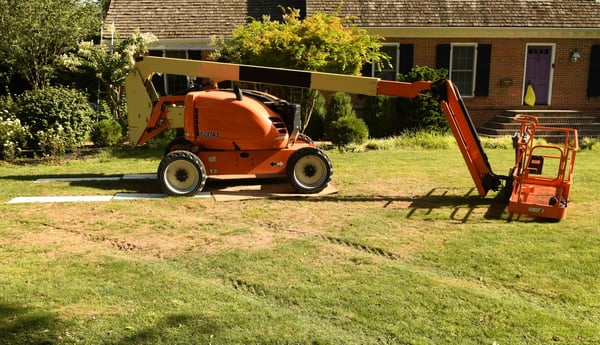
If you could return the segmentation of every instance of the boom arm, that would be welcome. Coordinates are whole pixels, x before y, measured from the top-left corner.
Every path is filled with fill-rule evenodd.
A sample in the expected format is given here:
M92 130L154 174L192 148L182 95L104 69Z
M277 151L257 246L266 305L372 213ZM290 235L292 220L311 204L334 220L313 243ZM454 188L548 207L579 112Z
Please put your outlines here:
M275 68L193 60L156 57L142 57L136 63L135 68L128 76L126 80L130 138L130 143L141 144L140 140L147 128L153 128L157 126L165 126L156 117L152 118L153 108L160 98L151 81L153 74L160 73L205 78L217 82L229 80L235 81L279 85L291 87L308 88L326 91L335 91L372 96L380 94L404 97L415 97L420 93L430 88L431 82L422 82L410 83L382 81L376 78ZM170 121L180 122L182 114L176 113Z
M141 144L150 137L149 132L174 127L184 127L176 125L183 122L183 109L167 109L167 122L159 115L169 103L159 102L159 97L151 82L152 74L159 73L207 78L215 82L228 80L235 81L278 85L366 95L370 96L383 95L413 98L426 91L431 90L433 96L439 101L459 146L480 195L484 197L490 189L497 190L500 185L500 178L491 171L490 165L465 106L454 84L448 80L442 80L438 82L420 81L411 83L382 80L375 78L265 67L203 61L155 57L144 57L136 62L135 68L126 78L130 139L132 143Z
M431 89L433 97L439 101L471 175L481 197L485 196L490 189L496 191L501 188L501 179L506 178L494 174L490 165L489 160L477 133L474 125L456 86L450 80L442 80L433 84Z

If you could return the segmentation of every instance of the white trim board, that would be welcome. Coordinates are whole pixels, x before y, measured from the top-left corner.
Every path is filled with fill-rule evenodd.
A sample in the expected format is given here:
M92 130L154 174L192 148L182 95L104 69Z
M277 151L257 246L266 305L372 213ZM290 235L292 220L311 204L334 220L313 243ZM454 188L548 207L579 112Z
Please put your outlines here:
M32 197L16 197L7 202L10 204L25 203L53 203L76 202L103 202L112 200L113 196L36 196Z
M156 174L127 174L120 176L114 176L100 177L96 176L84 177L72 177L50 178L40 178L35 180L34 183L51 182L70 182L93 181L108 181L131 180L158 179Z
M116 193L115 195L111 195L105 196L106 195L90 196L40 196L20 197L16 197L7 202L8 204L31 203L54 203L77 202L105 202L115 200L124 200L147 199L155 199L166 198L167 194L141 193ZM194 198L209 198L213 196L210 192L202 192L194 196Z

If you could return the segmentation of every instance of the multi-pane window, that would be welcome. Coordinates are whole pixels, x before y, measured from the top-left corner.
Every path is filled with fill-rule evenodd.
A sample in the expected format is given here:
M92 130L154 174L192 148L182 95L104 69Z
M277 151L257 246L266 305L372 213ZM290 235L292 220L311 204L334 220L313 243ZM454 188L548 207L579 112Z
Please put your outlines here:
M381 51L386 54L390 57L389 61L383 63L380 70L377 69L377 66L373 65L374 71L373 76L386 80L397 80L399 57L399 51L397 43L392 45L384 45L381 47Z
M173 94L185 90L189 88L189 81L187 76L175 75L166 75L166 90L168 94ZM165 57L187 59L187 51L183 50L166 50L165 53Z
M153 77L153 82L158 92L162 95L171 95L188 89L193 84L193 80L186 76L176 75L166 75L158 74ZM186 59L200 59L202 56L202 50L151 50L149 55L154 56L175 58Z
M477 58L476 56L477 50L475 44L453 44L451 49L450 72L450 78L458 88L462 96L469 97L474 97L476 62Z
M380 49L380 51L386 54L390 57L390 60L386 62L382 62L381 66L374 61L363 66L362 74L363 76L374 77L380 78L386 80L395 80L397 79L399 60L398 44L392 44L390 45L383 45Z

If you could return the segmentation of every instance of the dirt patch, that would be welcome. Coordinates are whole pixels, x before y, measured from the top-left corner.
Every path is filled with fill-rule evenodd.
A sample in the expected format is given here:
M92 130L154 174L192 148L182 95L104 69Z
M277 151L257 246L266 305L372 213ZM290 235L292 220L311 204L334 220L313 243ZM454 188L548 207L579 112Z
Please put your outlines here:
M344 195L343 186L340 193L320 195L316 197L239 200L220 202L212 199L170 198L147 200L124 200L96 203L27 204L9 206L21 223L14 230L14 241L48 248L48 254L53 256L85 253L89 255L128 255L143 259L172 259L191 253L203 255L235 250L264 250L300 238L314 239L320 245L367 253L393 259L407 258L424 248L423 227L429 227L433 224L409 221L410 215L424 207L423 212L431 212L429 201L418 197L399 195L395 189L374 186L374 190L369 194ZM387 220L387 216L377 216L383 224L370 224L362 219L384 209L393 219ZM258 187L235 183L218 187L230 191L233 197L236 190L247 188L253 193ZM360 227L370 235L366 236L350 233ZM348 238L365 238L360 241L349 241Z
M82 253L94 253L101 254L114 253L134 254L143 258L166 259L173 258L182 253L192 251L211 253L238 248L249 250L267 248L275 245L278 241L300 236L295 231L281 231L287 224L270 221L264 222L255 216L255 205L249 205L245 202L220 203L213 200L194 200L169 199L165 200L127 201L101 203L32 204L19 206L20 226L14 229L10 242L48 248L47 255L55 256Z

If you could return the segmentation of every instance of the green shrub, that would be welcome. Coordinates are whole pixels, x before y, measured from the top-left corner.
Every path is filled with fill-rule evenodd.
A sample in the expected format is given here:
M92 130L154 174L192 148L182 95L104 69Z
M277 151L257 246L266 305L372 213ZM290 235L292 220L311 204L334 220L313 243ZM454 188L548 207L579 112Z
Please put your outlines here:
M29 127L33 137L34 148L42 149L39 142L47 142L48 137L40 138L40 133L52 130L47 136L69 140L61 146L69 150L84 143L88 136L94 112L84 94L76 90L60 87L48 87L43 89L28 91L21 95L17 103L17 116L23 124Z
M453 136L434 131L427 131L419 130L421 131L408 132L408 131L395 138L395 147L406 147L428 149L448 149L450 146L455 144L455 140Z
M365 145L363 144L350 143L350 144L345 145L344 147L340 147L339 149L341 152L345 152L358 153L366 152L367 149Z
M580 140L579 145L582 150L600 151L600 138L597 138L585 137Z
M449 128L446 118L438 102L430 97L425 95L420 95L414 99L404 98L396 98L396 106L400 115L400 129L405 130L447 131ZM416 66L406 75L400 75L400 81L413 82L422 80L429 81L436 81L447 77L447 69L436 69L429 67L424 67Z
M164 153L166 147L176 138L182 134L178 134L176 129L167 129L151 139L147 142L146 146L151 150L160 150L161 153Z
M448 75L448 70L443 68L437 69L431 67L425 66L414 66L408 74L399 74L399 80L404 82L427 81L435 81L446 78Z
M328 134L333 144L339 148L351 144L363 144L367 139L369 134L367 126L363 120L356 117L347 115L338 119L337 121L333 121L330 125Z
M380 139L373 138L369 139L365 144L365 149L372 150L390 150L394 148L395 146L395 138L393 137L389 137L387 138L378 138Z
M325 102L325 97L318 90L311 90L308 92L315 92L314 97L307 96L303 97L301 105L303 114L312 108L311 116L305 129L304 134L308 135L310 138L318 140L323 138L325 131L325 119L326 113ZM306 121L304 115L303 122ZM311 103L313 99L315 103Z
M378 96L366 97L364 105L364 113L363 118L369 129L370 136L374 138L383 138L391 136L397 133L398 121L398 113L395 105L390 97L380 95Z
M482 145L484 149L513 149L513 141L512 136L508 136L496 137L490 137L480 136L479 138Z
M343 117L356 117L356 114L354 110L352 105L352 101L350 95L342 92L336 92L329 101L324 121L325 123L325 129L328 135L329 133L329 126L335 121Z
M90 139L94 142L95 145L107 147L114 146L118 145L121 141L123 137L122 134L122 128L118 121L111 119L105 119L95 123L92 127L90 135Z

